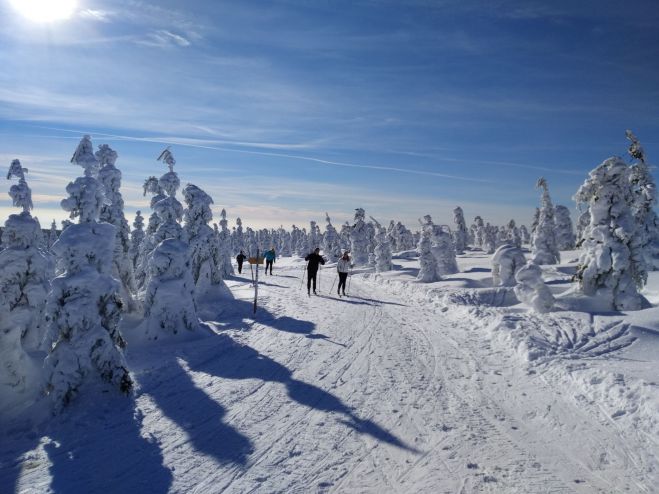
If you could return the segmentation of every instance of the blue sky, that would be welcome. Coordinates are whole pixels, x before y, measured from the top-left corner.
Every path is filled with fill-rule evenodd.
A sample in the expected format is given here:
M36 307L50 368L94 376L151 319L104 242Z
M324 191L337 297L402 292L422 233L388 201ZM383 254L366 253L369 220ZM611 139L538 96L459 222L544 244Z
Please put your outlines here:
M109 143L119 154L129 221L137 208L150 212L140 190L144 178L166 171L154 158L171 143L181 181L198 184L214 197L217 212L225 206L232 224L237 215L251 226L306 225L311 218L323 223L326 210L337 224L351 218L356 206L382 221L401 220L413 228L421 215L430 214L439 222L451 223L453 206L462 205L469 223L477 214L498 225L512 218L528 225L540 194L533 187L538 176L547 177L554 202L573 207L571 197L590 170L609 156L626 154L625 128L634 129L653 163L659 155L659 4L655 1L463 1L445 0L261 1L80 0L71 18L53 23L35 23L18 14L7 0L0 0L0 160L8 164L17 156L28 169L37 215L44 226L67 215L58 206L67 184L82 172L68 162L80 136L89 132L95 145ZM3 216L12 210L8 195L0 205Z

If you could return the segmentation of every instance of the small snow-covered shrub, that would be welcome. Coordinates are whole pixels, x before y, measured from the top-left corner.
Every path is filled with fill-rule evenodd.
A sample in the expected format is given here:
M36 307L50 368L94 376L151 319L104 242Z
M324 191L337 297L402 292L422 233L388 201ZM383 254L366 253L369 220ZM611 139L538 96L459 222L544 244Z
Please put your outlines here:
M492 257L492 274L494 286L513 286L516 284L515 275L518 270L526 264L526 259L521 249L509 244L504 244L497 249Z
M542 278L542 271L540 267L533 262L529 262L518 270L515 276L517 284L514 288L515 296L523 303L531 307L534 311L542 313L549 312L553 307L555 299Z

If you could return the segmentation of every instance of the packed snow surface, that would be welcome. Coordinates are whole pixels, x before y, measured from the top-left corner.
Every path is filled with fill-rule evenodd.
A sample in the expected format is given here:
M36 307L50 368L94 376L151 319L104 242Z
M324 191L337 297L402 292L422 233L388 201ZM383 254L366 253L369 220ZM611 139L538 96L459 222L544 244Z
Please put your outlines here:
M394 270L375 274L372 268L353 269L345 299L329 293L336 276L334 266L328 263L319 273L319 295L310 297L300 288L305 263L298 258L277 258L273 276L259 276L259 309L253 314L250 266L226 281L235 299L223 298L202 312L210 315L190 339L151 342L140 338L135 329L140 321L125 317L121 330L128 343L125 357L137 386L132 397L125 397L111 389L88 389L58 415L50 417L39 401L17 417L1 416L0 491L32 493L209 493L230 492L569 493L655 492L659 483L659 400L657 376L659 353L659 309L652 307L631 313L590 313L575 311L575 299L561 299L576 268L573 262L543 267L543 278L557 300L553 311L546 314L530 312L516 300L512 287L492 287L489 256L479 251L457 256L460 272L433 283L418 283L419 258L393 255ZM653 271L644 293L652 305L659 303L659 279ZM578 252L562 252L561 259L575 260Z

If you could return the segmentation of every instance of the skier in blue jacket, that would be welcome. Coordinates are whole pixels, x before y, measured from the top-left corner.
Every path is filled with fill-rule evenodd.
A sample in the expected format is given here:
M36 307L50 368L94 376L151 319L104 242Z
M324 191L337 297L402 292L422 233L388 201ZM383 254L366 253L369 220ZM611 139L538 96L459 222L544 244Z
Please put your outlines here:
M272 275L273 264L274 264L276 257L276 256L274 248L273 246L272 248L264 253L264 257L266 261L265 273L267 274L268 272L268 266L270 269L270 275Z

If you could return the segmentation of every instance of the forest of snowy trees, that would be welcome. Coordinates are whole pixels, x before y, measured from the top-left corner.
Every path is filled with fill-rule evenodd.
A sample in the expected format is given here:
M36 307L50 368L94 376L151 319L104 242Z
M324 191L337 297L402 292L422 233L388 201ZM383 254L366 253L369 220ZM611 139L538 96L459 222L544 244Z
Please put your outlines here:
M644 151L635 135L628 131L630 164L614 156L592 170L574 197L579 215L574 232L570 208L552 203L547 179L539 178L536 185L542 194L530 230L512 220L497 227L478 215L468 227L461 206L453 210L453 225L437 224L425 213L416 232L396 220L380 223L361 208L355 209L354 221L335 227L326 213L324 231L313 219L307 227L251 228L237 218L233 227L225 208L213 225L213 198L196 184L183 185L176 169L176 160L169 147L157 158L164 166L163 175L146 177L142 190L151 197L149 219L139 210L131 221L125 217L117 152L104 143L95 150L90 137L84 135L70 159L83 173L68 184L61 205L71 218L58 229L55 222L45 231L31 214L33 204L27 169L17 160L12 161L6 179L16 180L8 192L18 212L4 222L0 255L0 393L14 397L38 388L51 397L54 411L61 410L89 382L100 382L129 394L134 384L124 356L127 343L119 328L122 318L129 315L139 321L134 330L147 342L184 337L200 330L199 311L207 302L219 303L232 297L224 281L234 275L232 260L241 250L249 257L274 246L278 256L304 256L319 246L330 263L349 250L355 267L381 273L395 269L395 255L419 258L418 283L434 283L460 271L455 258L472 249L492 255L492 284L512 290L519 300L539 312L551 311L555 301L543 280L542 265L559 264L562 250L582 249L571 295L597 298L610 310L635 310L644 306L642 292L649 271L659 268L659 221L655 212L656 189Z

